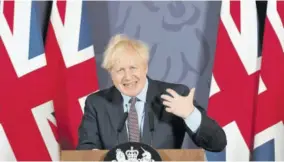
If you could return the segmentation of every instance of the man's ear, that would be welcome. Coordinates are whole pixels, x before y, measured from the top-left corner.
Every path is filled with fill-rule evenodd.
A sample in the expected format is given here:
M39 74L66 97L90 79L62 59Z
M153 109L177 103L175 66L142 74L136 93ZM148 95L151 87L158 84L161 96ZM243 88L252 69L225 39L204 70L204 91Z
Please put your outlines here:
M147 61L144 65L144 67L147 74L148 72L148 65Z

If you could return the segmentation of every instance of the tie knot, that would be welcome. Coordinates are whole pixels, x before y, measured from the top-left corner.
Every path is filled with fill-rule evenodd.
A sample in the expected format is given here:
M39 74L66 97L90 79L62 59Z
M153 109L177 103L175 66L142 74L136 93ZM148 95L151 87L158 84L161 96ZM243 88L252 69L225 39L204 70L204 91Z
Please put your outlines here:
M138 99L136 98L138 97L132 97L129 101L129 102L131 105L135 104Z

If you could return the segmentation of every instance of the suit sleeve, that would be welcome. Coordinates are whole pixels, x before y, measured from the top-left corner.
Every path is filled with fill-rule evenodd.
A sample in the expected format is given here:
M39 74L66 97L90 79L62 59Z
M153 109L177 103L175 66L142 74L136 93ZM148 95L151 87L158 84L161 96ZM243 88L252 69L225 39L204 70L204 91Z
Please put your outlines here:
M195 144L200 147L206 150L213 152L219 152L223 150L226 147L227 143L226 135L223 129L218 124L216 121L207 116L206 111L194 101L194 106L200 111L201 115L201 121L200 125L197 130L193 132L185 123L186 131L192 139ZM189 91L188 89L183 92L187 95Z
M187 127L191 129L192 132L196 133L196 132L200 126L202 117L201 114L202 113L198 110L199 109L195 107L192 113L185 119L184 120Z
M99 134L97 119L97 115L96 110L94 106L91 102L91 100L89 96L86 100L85 104L84 113L81 123L79 127L79 136L78 145L76 149L79 150L85 150L98 149L102 149L102 146Z

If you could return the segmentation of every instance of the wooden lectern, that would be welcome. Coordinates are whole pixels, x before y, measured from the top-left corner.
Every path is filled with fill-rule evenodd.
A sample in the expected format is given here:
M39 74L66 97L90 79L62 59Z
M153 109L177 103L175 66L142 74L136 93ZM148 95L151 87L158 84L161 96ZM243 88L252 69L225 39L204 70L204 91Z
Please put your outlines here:
M204 151L201 149L166 149L164 150L157 150L159 153L163 161L204 161ZM61 151L60 160L63 161L103 161L103 160L105 156L108 151L106 150L95 150L77 151L79 150L74 151L68 150L64 150L66 151Z

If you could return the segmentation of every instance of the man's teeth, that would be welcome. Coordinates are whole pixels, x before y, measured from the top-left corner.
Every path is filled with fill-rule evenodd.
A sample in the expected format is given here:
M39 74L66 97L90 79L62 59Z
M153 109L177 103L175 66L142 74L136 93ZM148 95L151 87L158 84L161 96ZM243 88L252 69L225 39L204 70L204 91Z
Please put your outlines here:
M125 86L130 88L136 85L134 84L136 83L130 83L128 84L124 84Z

